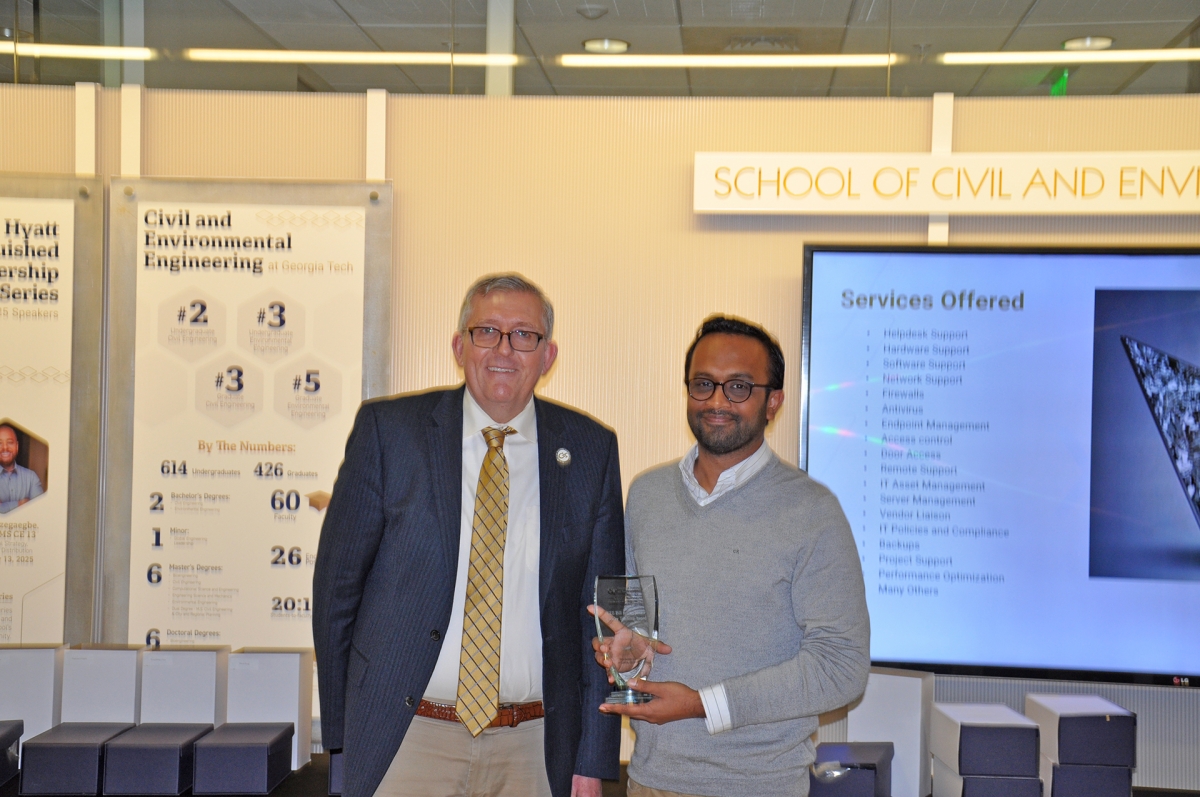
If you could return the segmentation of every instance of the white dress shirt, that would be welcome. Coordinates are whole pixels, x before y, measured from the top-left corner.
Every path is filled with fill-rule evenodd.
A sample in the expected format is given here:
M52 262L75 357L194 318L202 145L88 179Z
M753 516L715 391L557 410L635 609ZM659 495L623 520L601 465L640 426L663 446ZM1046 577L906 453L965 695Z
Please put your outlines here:
M754 454L741 462L725 470L720 474L712 492L707 492L696 479L694 469L698 456L698 445L694 445L679 465L685 485L689 493L699 506L705 506L742 485L764 468L775 456L764 441ZM732 726L726 690L721 682L698 690L705 712L706 727L710 735L729 730Z
M509 468L509 510L504 555L499 699L501 703L523 703L542 699L542 644L539 603L540 537L540 491L536 415L532 397L522 412L506 424L497 423L476 403L469 390L464 390L459 556L451 616L437 663L424 695L427 700L453 705L457 700L465 600L478 479L487 448L482 429L509 426L517 432L506 437L503 449Z
M694 469L698 456L698 445L694 445L679 463L684 483L693 499L701 506L705 506L722 496L738 488L760 471L772 460L773 452L764 441L754 454L741 462L725 470L720 474L711 494L701 486L695 476Z

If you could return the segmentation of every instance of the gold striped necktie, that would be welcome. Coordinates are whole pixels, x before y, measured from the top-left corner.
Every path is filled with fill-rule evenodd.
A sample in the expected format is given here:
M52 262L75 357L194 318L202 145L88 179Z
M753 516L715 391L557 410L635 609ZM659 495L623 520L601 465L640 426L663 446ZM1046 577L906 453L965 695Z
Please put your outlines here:
M478 736L498 714L502 607L503 603L503 559L508 521L509 475L503 448L505 437L516 430L507 427L482 430L488 447L481 467L476 496L466 594L456 711L460 720L473 736Z

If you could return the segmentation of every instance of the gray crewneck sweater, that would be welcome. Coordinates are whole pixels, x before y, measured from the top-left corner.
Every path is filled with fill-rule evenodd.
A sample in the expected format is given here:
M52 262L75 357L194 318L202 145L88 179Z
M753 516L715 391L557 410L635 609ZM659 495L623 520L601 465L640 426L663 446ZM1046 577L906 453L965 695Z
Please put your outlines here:
M771 462L741 487L701 508L687 492L675 461L641 474L630 487L626 516L629 571L656 577L660 601L660 638L674 648L672 654L656 658L650 680L681 682L696 689L722 682L726 691L733 728L710 736L702 719L681 720L661 726L635 721L637 740L628 775L643 786L710 797L806 795L818 714L846 705L864 691L869 665L869 623L860 561L849 525L835 496L825 487L773 455Z

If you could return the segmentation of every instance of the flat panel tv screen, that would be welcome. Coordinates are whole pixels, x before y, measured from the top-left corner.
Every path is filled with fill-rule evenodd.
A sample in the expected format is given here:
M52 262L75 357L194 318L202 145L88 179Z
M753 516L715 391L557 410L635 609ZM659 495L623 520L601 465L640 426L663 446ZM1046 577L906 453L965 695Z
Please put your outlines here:
M801 466L836 493L853 527L866 579L874 661L925 666L945 672L1089 673L1124 680L1171 683L1200 671L1200 253L1176 251L1021 251L811 248L806 251Z

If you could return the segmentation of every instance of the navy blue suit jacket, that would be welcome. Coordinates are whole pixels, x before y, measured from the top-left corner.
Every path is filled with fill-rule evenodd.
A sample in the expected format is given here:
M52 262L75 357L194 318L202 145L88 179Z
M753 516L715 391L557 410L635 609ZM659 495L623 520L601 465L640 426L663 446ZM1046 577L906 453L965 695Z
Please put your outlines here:
M371 797L402 741L438 659L451 614L460 540L463 392L461 387L364 403L357 416L322 529L313 586L313 626L320 690L322 742L326 749L344 748L344 797ZM585 606L591 602L595 575L624 572L623 513L616 435L589 417L562 406L535 399L538 434L541 515L539 592L541 613L546 768L554 797L569 797L573 774L611 779L618 778L619 717L601 715L596 709L610 690L605 671L595 664L591 646L595 625ZM562 447L571 452L570 464L561 467L554 454Z

